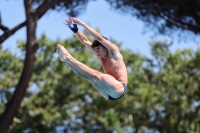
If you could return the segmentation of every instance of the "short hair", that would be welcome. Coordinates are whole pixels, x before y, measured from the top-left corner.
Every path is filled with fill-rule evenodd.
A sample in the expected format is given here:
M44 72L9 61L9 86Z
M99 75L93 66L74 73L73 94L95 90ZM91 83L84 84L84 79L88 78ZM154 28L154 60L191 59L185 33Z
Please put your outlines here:
M91 46L93 48L98 46L101 45L104 47L104 45L102 45L99 41L95 40L94 41ZM106 37L102 36L104 38L107 40L108 40Z

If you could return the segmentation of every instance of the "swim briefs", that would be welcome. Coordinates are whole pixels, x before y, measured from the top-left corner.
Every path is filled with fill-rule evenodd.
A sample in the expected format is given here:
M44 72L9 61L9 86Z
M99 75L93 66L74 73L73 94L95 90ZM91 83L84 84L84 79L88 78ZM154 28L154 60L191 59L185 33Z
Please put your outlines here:
M114 98L109 95L109 96L108 100L112 100L110 101L116 100L121 98L125 95L126 91L126 85L124 83L120 83L122 84L124 88L124 92L123 93L120 97L116 98Z

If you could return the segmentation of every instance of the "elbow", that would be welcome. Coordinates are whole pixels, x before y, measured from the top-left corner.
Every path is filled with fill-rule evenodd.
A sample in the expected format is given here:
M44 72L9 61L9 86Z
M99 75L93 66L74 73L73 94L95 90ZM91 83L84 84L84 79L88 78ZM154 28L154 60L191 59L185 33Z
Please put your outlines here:
M87 44L88 42L88 40L82 40L81 43L83 44Z
M82 44L86 44L88 41L88 40L84 38L81 38L79 39Z
M84 43L84 41L80 39L79 40L83 45Z

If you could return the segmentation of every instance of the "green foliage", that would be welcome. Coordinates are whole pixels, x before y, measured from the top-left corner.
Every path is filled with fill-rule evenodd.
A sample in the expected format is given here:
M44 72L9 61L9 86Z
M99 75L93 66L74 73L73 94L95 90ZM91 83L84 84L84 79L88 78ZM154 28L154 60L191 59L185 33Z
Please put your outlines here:
M60 2L56 4L52 7L52 10L56 10L60 12L62 10L67 14L70 16L76 16L81 13L86 9L86 7L90 0L60 0ZM41 5L47 1L44 0L33 0L33 5L36 7L40 5Z
M9 50L3 50L1 46L0 49L0 83L0 113L2 113L4 111L5 105L6 102L9 101L13 93L14 88L16 85L21 74L21 68L23 67L23 63L21 59L20 58L16 58L16 55L12 55Z
M9 132L43 132L90 132L141 132L158 131L162 133L167 132L176 132L197 133L200 129L200 120L199 116L200 110L200 78L199 74L200 67L199 63L200 57L200 48L195 51L190 49L178 50L172 54L169 49L172 43L162 42L151 42L153 59L149 59L144 56L136 54L129 50L121 50L129 75L129 82L127 88L127 94L122 98L116 101L107 101L98 93L88 81L75 75L64 63L60 61L56 52L56 44L59 43L65 46L72 55L78 60L95 69L102 71L100 63L95 56L91 53L74 37L64 40L58 39L55 41L50 40L43 34L37 41L39 48L36 54L34 70L30 84L17 115L14 120ZM6 94L4 98L0 102L0 114L5 109L5 105L13 93L13 89L16 85L20 75L23 65L23 56L18 56L14 55L7 50L0 49L0 82L1 94ZM22 55L24 54L25 46L23 41L19 41L18 46L21 51ZM120 47L121 44L115 42Z

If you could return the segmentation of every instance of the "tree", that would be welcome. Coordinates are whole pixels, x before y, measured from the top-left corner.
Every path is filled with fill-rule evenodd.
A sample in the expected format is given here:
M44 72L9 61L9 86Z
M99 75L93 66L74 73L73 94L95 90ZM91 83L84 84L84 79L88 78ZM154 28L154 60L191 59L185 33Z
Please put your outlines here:
M155 108L153 112L157 115L153 120L152 126L159 130L161 132L186 132L195 133L200 130L200 122L198 117L200 110L200 89L199 91L200 86L199 81L200 81L199 74L200 65L197 61L200 57L200 48L194 51L190 49L178 50L174 53L170 52L169 48L171 44L164 43L159 42L152 43L152 53L157 61L158 72L155 76L152 81L153 81L155 85L155 89L161 89L162 95L157 103L161 102L160 108Z
M199 83L199 50L195 51L188 50L178 51L174 54L170 53L168 44L162 42L152 44L152 49L155 59L148 59L144 57L127 50L123 51L129 74L129 82L127 95L124 98L114 102L108 102L98 97L98 93L84 88L92 88L91 85L71 75L71 72L64 68L65 67L54 60L55 53L49 57L48 53L54 51L53 44L60 42L48 42L43 36L40 41L36 41L35 33L37 22L49 9L66 9L67 14L76 15L78 9L73 7L81 7L87 4L88 0L66 1L58 0L38 1L40 0L30 1L24 0L26 16L26 21L11 29L0 23L0 27L4 32L0 37L0 44L22 27L26 25L27 31L27 41L21 45L23 56L18 58L7 51L1 51L1 63L6 65L1 67L1 84L4 89L0 91L2 97L0 105L3 108L0 108L1 115L0 120L0 132L6 132L14 117L14 123L11 127L11 132L27 130L31 132L37 132L39 128L43 132L55 131L56 127L61 126L64 130L75 131L84 131L88 132L93 131L109 132L116 131L129 131L129 129L133 132L145 131L147 130L165 132L195 132L199 131ZM64 83L68 81L55 74L60 73L64 76L69 76L73 79L74 85L70 81L68 84L58 84L58 80L52 82L51 76L50 72L54 72L55 78L60 80ZM96 69L101 69L94 62L86 61L85 56L91 56L84 53L84 56L80 58L74 53L77 58L83 62L90 62L91 66L95 66ZM152 11L144 12L147 10L141 10L141 16L149 16L156 14ZM79 47L72 47L71 52L85 52ZM34 92L30 90L26 93L27 88L35 87L38 92ZM26 96L18 113L16 113L24 96ZM174 23L175 27L171 28L179 28L186 25L183 25ZM58 93L54 93L50 88L46 89L48 87L56 88ZM157 14L157 3L150 7L154 7ZM56 67L49 67L53 62ZM36 4L36 9L31 8ZM67 88L75 88L73 91ZM31 126L29 125L34 122L35 125ZM69 97L63 99L64 95ZM21 122L26 122L28 123L18 124ZM146 20L151 21L151 17ZM187 29L193 31L191 27ZM66 40L65 44L70 44ZM176 12L172 9L172 13ZM46 62L45 66L42 62ZM198 18L196 22L198 25ZM41 51L37 53L36 50ZM171 24L170 20L168 23ZM73 95L75 93L78 95Z
M129 74L129 81L126 94L123 98L116 101L109 102L102 97L91 85L88 81L77 76L61 62L55 52L57 43L64 44L72 55L77 59L93 68L102 71L101 65L91 53L79 42L75 36L64 40L60 40L52 41L43 35L36 40L39 46L32 75L28 89L12 125L9 132L21 132L25 131L32 132L83 132L111 132L115 131L120 132L146 132L150 131L163 133L168 132L179 132L194 133L199 131L200 120L199 116L200 106L199 74L198 72L200 67L198 62L200 57L200 49L193 51L189 49L178 50L174 53L170 52L169 48L171 44L166 42L151 42L153 59L148 59L147 57L136 54L129 50L125 50L121 49ZM14 55L8 51L0 51L0 63L4 64L0 70L2 76L0 80L0 85L9 88L2 91L5 97L0 104L0 112L4 111L6 100L11 98L13 93L12 89L15 85L20 75L21 68L23 65L24 55L18 56ZM20 41L18 45L22 54L26 50L24 41Z
M37 21L45 14L47 10L52 9L64 9L68 14L73 15L77 15L82 7L88 3L88 0L62 1L64 0L49 0L45 1L35 0L24 0L24 4L26 17L26 21L18 25L12 29L5 28L1 22L0 24L0 28L4 31L3 35L0 36L0 44L22 27L26 26L27 30L26 54L24 65L19 81L15 89L13 96L7 104L4 113L1 115L0 120L0 128L1 132L6 132L9 126L12 122L13 118L16 114L22 100L24 96L30 80L32 73L34 64L35 54L38 47L38 46L35 41L36 37L35 38L35 34L37 23ZM32 6L34 5L38 6L35 10Z
M76 120L78 119L86 121L92 118L85 118L85 114L87 114L87 110L91 112L93 104L100 99L106 101L93 87L89 82L77 76L75 76L73 72L67 68L63 62L59 61L57 54L55 54L56 48L56 43L65 44L71 54L80 61L87 64L91 67L96 69L102 71L102 68L99 61L97 61L93 54L86 49L75 36L73 38L64 40L63 41L58 39L57 41L53 42L48 39L44 35L36 41L39 46L38 51L36 55L36 59L35 63L31 82L21 106L15 118L11 128L10 128L9 132L21 132L25 131L34 132L56 132L56 128L60 126L62 130L71 131L78 131L82 130L87 131L91 131L95 126L93 122L88 122L87 126L82 126L86 123L81 123ZM0 80L0 83L6 79L10 82L15 81L19 78L12 73L15 73L19 75L17 71L23 64L21 60L21 65L9 65L9 62L18 62L23 56L17 57L13 55L12 61L7 62L4 66L5 67L2 71L2 80ZM26 52L25 51L25 41L20 41L18 45L22 53ZM6 54L9 51L1 51L2 55L0 55L2 63L7 57ZM9 99L12 94L9 90L5 90L2 92L6 93L5 99ZM12 88L8 82L7 87ZM85 106L89 106L88 110ZM11 66L7 68L6 65ZM3 107L4 104L0 104ZM14 72L11 70L16 70ZM103 127L105 125L102 123Z
M135 16L139 19L146 23L147 27L152 27L153 31L157 32L160 34L165 34L170 35L175 32L180 31L180 35L183 35L183 31L188 31L192 32L197 35L199 35L200 33L200 4L199 0L168 0L142 0L138 1L126 0L121 1L115 0L106 0L114 9L127 14L128 13L135 17ZM188 38L192 36L190 36L186 35Z

